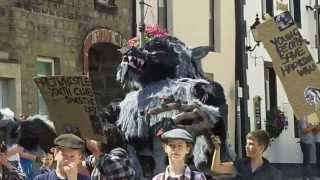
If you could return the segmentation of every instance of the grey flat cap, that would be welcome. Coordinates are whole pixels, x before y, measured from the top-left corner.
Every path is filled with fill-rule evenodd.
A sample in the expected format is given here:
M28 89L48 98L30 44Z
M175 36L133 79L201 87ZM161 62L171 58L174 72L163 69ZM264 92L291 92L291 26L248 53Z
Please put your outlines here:
M59 136L54 140L54 144L58 146L63 147L74 149L83 149L84 147L85 142L79 137L73 134L63 134Z
M161 139L181 139L191 143L193 143L193 138L191 134L187 131L183 129L175 128L177 129L174 129L167 131L161 135Z

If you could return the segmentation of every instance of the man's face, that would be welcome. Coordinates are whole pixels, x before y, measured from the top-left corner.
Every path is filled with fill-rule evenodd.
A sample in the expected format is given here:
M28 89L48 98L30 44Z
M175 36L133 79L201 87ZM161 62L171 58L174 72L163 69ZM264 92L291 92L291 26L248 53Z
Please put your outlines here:
M257 157L262 156L262 155L264 151L264 145L260 145L254 138L247 138L246 143L246 153L247 157Z
M55 151L54 159L57 161L57 165L61 167L67 166L71 163L78 165L81 163L82 159L82 155L80 150L79 149L75 149L59 147Z
M169 159L173 160L184 161L186 156L190 151L191 149L184 140L181 140L178 139L174 140L168 140L168 141L165 145L165 151L167 154Z

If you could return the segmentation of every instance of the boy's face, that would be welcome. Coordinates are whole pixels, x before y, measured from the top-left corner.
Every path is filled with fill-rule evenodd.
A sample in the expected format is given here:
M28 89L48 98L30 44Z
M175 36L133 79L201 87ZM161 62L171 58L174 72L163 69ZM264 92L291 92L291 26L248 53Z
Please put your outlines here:
M265 148L264 145L260 145L254 138L247 138L246 143L246 153L247 157L257 157L262 156L263 153Z
M53 154L49 154L51 153L48 154L41 159L43 165L46 166L52 166L53 162Z
M78 165L81 163L82 159L82 155L81 150L77 149L73 149L69 148L58 147L57 149L56 147L54 158L57 162L57 165L61 167L62 168L65 166L69 166L70 164L74 164Z
M164 149L167 154L169 159L176 161L176 160L180 161L185 160L185 158L190 151L192 149L188 145L184 140L176 139L169 139L167 143L164 145Z

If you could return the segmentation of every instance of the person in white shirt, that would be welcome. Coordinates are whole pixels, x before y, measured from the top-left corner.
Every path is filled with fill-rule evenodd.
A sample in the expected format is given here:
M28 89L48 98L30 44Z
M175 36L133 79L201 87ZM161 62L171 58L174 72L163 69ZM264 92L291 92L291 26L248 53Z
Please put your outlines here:
M314 135L315 139L314 138L316 149L316 162L318 167L320 168L320 124L317 124L319 125L315 126L313 133L314 131Z
M312 147L314 142L314 138L313 133L316 127L307 122L306 118L304 118L299 121L299 127L300 145L303 157L303 179L308 179L306 178L312 179L311 166L311 157Z

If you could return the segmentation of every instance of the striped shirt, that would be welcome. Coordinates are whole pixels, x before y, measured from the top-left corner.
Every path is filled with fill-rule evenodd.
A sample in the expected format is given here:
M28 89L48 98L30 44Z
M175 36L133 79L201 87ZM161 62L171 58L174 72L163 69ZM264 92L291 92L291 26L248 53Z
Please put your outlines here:
M196 171L191 171L191 169L187 166L186 166L184 174L179 177L171 177L170 174L169 165L166 169L166 171L155 176L152 180L206 180L206 178L203 173Z

